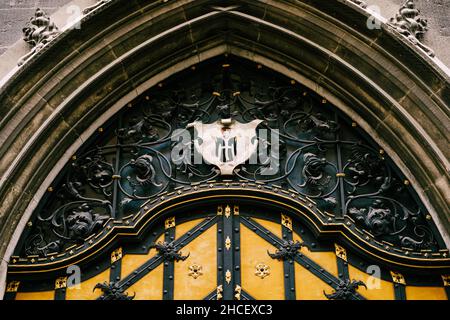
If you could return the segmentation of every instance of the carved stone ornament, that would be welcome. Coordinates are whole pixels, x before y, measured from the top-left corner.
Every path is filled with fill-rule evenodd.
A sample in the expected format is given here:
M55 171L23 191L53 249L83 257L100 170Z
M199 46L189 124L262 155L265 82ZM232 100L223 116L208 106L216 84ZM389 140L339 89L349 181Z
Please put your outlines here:
M210 124L204 124L197 121L189 124L188 127L194 127L198 138L194 142L196 150L203 156L204 160L216 166L220 169L221 175L232 175L235 168L249 159L251 155L255 153L257 149L256 132L256 127L264 120L254 120L248 123L241 123L235 120L229 119L222 119Z
M398 13L394 16L396 17L390 19L389 23L394 26L395 30L407 38L411 42L419 47L429 55L429 56L434 57L435 55L432 49L428 47L421 42L425 33L428 29L428 23L426 19L420 17L420 11L416 7L414 0L407 0L400 8Z
M26 61L33 55L39 51L48 43L52 40L59 35L58 29L54 23L50 21L50 19L44 11L38 8L35 13L34 17L32 17L23 29L23 37L24 41L28 43L31 48L31 51L25 55L19 60L18 65L20 66Z

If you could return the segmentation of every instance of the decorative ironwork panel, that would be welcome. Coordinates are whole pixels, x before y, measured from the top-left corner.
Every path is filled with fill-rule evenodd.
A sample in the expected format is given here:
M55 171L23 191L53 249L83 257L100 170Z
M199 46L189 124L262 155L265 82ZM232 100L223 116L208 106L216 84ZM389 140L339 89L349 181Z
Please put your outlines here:
M175 192L181 187L213 182L250 182L292 192L315 203L318 209L333 218L348 218L355 222L358 229L389 249L396 248L406 255L423 250L438 252L445 247L430 217L409 183L386 154L351 121L326 100L295 82L259 66L229 57L224 60L210 60L191 70L178 74L145 93L127 106L105 125L78 151L53 183L34 214L30 224L16 250L16 256L48 257L89 241L111 219L118 221L130 217L151 199ZM218 137L211 134L198 135L198 124L207 124L220 132L229 132L230 136L216 140L217 155L199 153L195 146L205 145ZM219 157L220 163L234 162L230 172L217 165L203 161L207 156ZM244 152L239 145L243 138L255 150L237 161L237 153ZM237 141L233 133L246 131ZM167 252L165 244L160 244L159 251ZM252 129L243 127L253 122ZM178 259L178 253L174 251L173 256Z

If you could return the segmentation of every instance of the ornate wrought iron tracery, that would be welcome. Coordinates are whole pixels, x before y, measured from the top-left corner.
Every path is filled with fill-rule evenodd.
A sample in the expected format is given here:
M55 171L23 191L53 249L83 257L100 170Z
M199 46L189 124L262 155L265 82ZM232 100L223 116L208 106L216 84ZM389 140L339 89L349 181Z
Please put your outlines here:
M443 247L441 239L435 237L434 225L409 184L380 148L357 130L356 126L325 100L295 82L253 65L230 58L224 62L215 60L198 66L195 71L180 74L152 89L131 103L112 119L77 153L56 180L34 216L33 226L24 235L22 245L18 247L16 254L46 256L61 252L72 246L83 242L98 231L108 219L120 219L136 212L143 203L165 192L171 192L182 186L217 180L251 181L292 190L314 201L320 209L335 217L349 217L355 221L359 228L371 234L380 241L413 251L426 250L437 251ZM230 117L244 123L257 119L263 120L259 127L267 129L270 135L258 134L258 143L268 146L268 155L259 150L257 165L249 162L235 168L233 176L221 177L218 168L209 164L197 164L193 161L176 161L173 156L173 148L181 142L191 151L191 160L194 156L194 142L182 140L176 130L186 128L188 124L197 121L208 123ZM263 171L276 165L276 173L268 175ZM279 146L272 143L275 136L280 139ZM277 161L271 161L270 153L277 155ZM187 149L181 148L178 157Z

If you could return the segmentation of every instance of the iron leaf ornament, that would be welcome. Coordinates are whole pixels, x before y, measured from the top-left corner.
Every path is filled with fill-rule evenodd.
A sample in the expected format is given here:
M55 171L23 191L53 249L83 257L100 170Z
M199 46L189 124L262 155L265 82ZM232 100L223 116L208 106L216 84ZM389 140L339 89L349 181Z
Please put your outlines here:
M23 40L31 47L31 51L19 59L18 65L20 66L24 64L28 59L36 53L40 51L44 46L58 36L60 32L54 23L50 19L44 11L38 8L37 8L33 17L28 21L26 25L23 29Z
M406 0L400 8L398 13L394 17L390 19L389 23L394 26L395 30L408 39L412 43L420 48L428 54L429 56L434 57L435 55L432 49L431 49L422 43L425 34L428 29L428 21L420 16L420 11L416 7L414 0Z
M298 241L288 240L290 241L284 241L284 243L274 252L276 253L271 253L267 251L268 255L273 259L281 260L285 261L286 260L293 260L298 253L301 248L301 247L306 246L305 244Z
M103 294L97 299L100 300L133 300L135 296L135 294L132 295L134 296L129 296L128 293L124 292L124 289L120 288L116 282L109 282L111 283L103 282L105 283L100 283L96 284L93 290L94 292L97 288L101 290Z
M325 291L323 292L326 298L327 298L331 300L351 300L354 295L356 294L356 290L361 286L365 287L367 290L367 288L364 282L360 281L352 280L353 281L347 280L341 280L338 285L336 289L333 293L329 294L325 293Z

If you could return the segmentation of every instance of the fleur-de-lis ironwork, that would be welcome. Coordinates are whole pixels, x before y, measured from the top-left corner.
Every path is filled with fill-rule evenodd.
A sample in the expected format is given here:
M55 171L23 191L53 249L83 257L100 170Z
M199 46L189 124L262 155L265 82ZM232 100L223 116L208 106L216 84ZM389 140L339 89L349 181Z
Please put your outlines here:
M165 242L160 242L152 244L149 248L156 248L156 251L157 249L159 255L162 256L164 261L178 261L182 260L182 261L186 260L189 256L189 253L185 256L184 257L180 251L179 253L172 241L170 243L163 241Z
M304 246L306 245L305 244L298 241L288 240L290 241L284 241L284 243L277 249L275 253L271 253L267 251L268 255L273 259L282 260L294 259L296 255L303 245Z
M135 294L132 295L134 296L129 296L128 293L124 292L124 289L123 289L119 287L117 282L109 282L111 283L103 282L105 283L100 283L96 284L93 290L99 289L104 293L97 299L100 300L133 300L135 296Z
M325 291L323 292L326 297L331 300L350 300L360 286L367 288L364 282L360 281L352 280L353 281L348 280L342 281L344 280L341 280L338 285L336 289L333 293L329 294L325 293Z
M420 12L415 5L414 0L406 0L404 4L400 8L398 12L393 19L392 17L389 22L395 27L395 30L404 36L410 41L414 44L418 46L422 49L429 55L433 57L434 53L430 48L426 46L421 42L423 39L425 33L428 29L428 23L426 19L420 17Z

